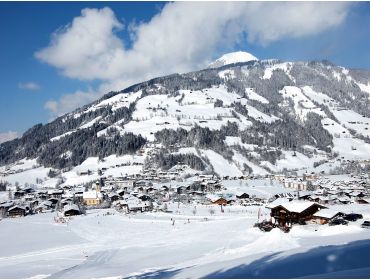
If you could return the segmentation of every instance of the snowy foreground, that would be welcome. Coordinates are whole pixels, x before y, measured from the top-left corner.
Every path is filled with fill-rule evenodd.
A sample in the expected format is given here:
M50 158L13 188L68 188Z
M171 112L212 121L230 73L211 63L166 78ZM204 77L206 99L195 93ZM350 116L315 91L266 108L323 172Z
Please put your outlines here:
M73 217L67 224L58 224L54 222L54 213L48 213L0 221L0 278L100 278L104 277L125 278L243 278L335 277L369 278L370 273L370 259L368 255L370 248L370 230L360 228L362 220L343 226L314 225L296 226L288 233L283 233L278 228L266 233L252 226L257 220L258 206L226 206L223 213L218 206L205 206L197 205L194 212L194 205L168 204L173 213L147 213L132 215L120 214L111 209L89 211L87 215ZM364 214L364 220L370 220L370 206L362 205L341 206L344 211L356 211ZM262 218L270 212L262 206L261 211ZM212 216L210 208L214 208L215 212ZM107 211L114 215L106 215Z

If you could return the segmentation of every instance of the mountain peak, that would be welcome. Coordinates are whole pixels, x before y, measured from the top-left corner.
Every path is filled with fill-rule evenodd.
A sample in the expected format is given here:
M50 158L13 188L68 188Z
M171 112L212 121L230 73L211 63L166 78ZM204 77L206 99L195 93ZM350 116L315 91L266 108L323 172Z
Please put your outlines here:
M213 62L207 67L210 68L215 68L220 67L224 65L236 63L246 62L250 61L259 60L255 56L247 52L239 51L235 52L233 52L225 54Z

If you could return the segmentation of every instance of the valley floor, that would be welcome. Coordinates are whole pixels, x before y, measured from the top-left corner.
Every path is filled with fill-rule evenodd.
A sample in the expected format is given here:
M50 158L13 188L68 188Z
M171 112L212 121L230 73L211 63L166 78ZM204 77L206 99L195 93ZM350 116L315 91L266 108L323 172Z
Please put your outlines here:
M370 247L370 230L361 228L362 219L347 226L310 225L296 226L287 234L275 228L270 232L263 232L252 226L257 220L259 206L224 206L224 212L217 206L168 204L168 208L172 213L145 213L126 215L116 212L112 209L88 211L87 215L73 217L68 223L58 224L54 222L54 212L0 221L0 278L131 278L251 278L328 277L339 278L343 277L366 278L370 273L370 261L368 254ZM364 220L370 220L370 205L356 205L356 209L348 204L349 211L356 211L364 214ZM269 213L268 209L261 207L262 218ZM212 215L211 207L216 212Z

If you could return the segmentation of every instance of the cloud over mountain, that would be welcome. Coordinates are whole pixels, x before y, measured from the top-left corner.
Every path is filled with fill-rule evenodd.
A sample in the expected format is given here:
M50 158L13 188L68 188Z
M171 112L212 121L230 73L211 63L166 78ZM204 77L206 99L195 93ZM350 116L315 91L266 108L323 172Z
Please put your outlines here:
M285 38L297 38L313 35L333 28L342 24L352 4L340 2L325 3L321 2L256 2L204 3L176 2L166 4L163 9L148 22L129 25L128 31L132 40L132 48L126 48L126 43L119 37L117 31L126 30L110 8L96 9L83 9L80 16L74 18L71 23L53 34L49 45L34 54L38 59L57 68L67 77L84 80L101 80L103 84L93 92L93 96L105 94L107 90L117 90L134 83L157 76L178 72L184 72L205 67L221 49L230 49L246 35L249 44L266 45ZM74 96L70 94L59 101L53 101L54 113L59 114L66 111L62 101L70 97L73 103Z

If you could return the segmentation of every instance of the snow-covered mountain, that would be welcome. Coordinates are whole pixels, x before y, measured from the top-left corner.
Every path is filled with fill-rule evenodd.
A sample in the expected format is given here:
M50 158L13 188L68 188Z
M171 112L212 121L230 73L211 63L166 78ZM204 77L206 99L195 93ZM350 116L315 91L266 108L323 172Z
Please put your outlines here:
M238 52L234 52L225 54L213 62L207 67L211 68L215 68L230 64L247 62L252 61L257 61L258 59L253 55L247 52L239 51Z
M99 169L107 168L107 175L117 175L137 173L147 168L172 169L180 162L189 166L189 171L216 173L221 176L230 175L279 173L290 169L299 173L327 171L346 167L351 163L363 163L370 158L370 75L368 71L348 69L334 65L326 61L294 62L284 62L277 60L257 60L249 54L226 54L214 63L221 62L222 66L184 74L174 74L137 84L118 92L111 92L100 99L44 125L38 124L30 129L20 138L0 145L0 173L4 174L6 180L20 179L8 174L21 170L30 176L46 177L50 168L62 170L67 178L76 177L75 182L80 182L75 174L88 170L95 172Z

